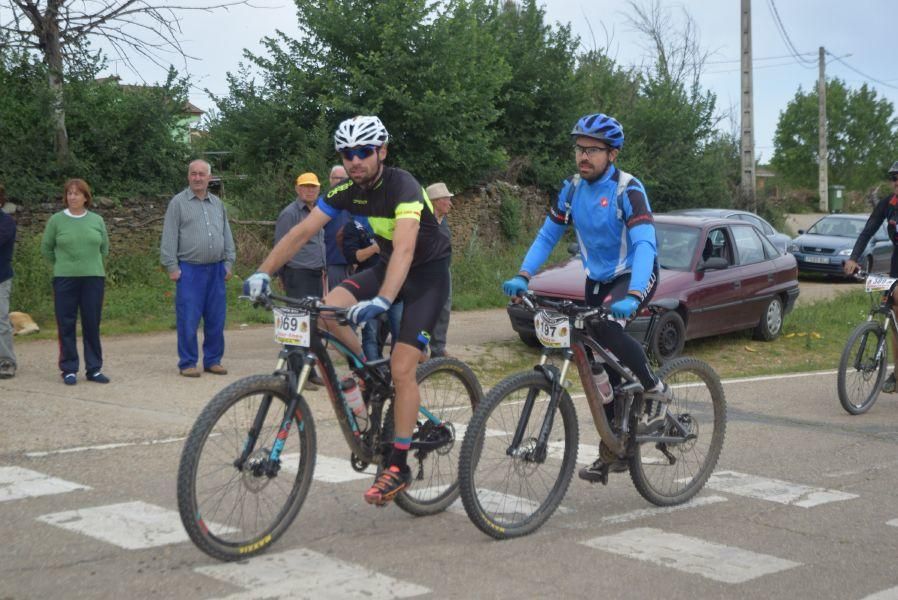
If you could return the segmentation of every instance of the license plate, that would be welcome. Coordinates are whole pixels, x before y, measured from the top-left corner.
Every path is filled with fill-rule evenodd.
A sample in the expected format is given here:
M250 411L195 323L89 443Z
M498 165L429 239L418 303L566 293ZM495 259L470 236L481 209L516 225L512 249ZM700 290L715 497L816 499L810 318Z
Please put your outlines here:
M534 324L536 333L539 340L544 346L552 348L565 348L570 346L570 327L569 320L566 316L541 310L537 312L534 318Z
M273 309L275 324L275 341L280 344L284 344L307 347L310 345L310 317L308 312L303 310L290 307L276 307Z
M818 264L829 264L830 260L826 257L810 256L806 256L803 261Z

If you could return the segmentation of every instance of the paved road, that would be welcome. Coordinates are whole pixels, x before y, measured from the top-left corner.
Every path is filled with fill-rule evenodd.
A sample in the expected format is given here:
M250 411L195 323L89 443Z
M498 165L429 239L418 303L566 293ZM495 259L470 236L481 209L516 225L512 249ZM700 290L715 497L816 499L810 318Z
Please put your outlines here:
M175 375L173 334L106 340L112 383L108 387L84 382L68 389L46 365L54 347L46 342L21 345L21 375L0 385L0 539L0 598L386 598L559 597L772 598L898 598L898 507L893 498L898 474L898 396L883 396L869 414L851 418L838 407L833 373L728 383L729 421L727 437L714 485L703 491L696 504L669 512L653 508L638 495L626 475L616 476L606 488L574 480L559 512L535 535L510 542L494 542L476 530L456 507L437 517L413 519L394 506L381 510L367 506L360 497L371 479L350 479L343 442L324 398L313 394L311 402L318 426L319 474L304 508L286 535L262 557L231 566L215 563L186 542L175 513L175 474L183 437L201 407L214 392L242 375L270 370L274 351L267 329L251 329L229 333L229 376L186 380ZM591 462L597 440L580 399L581 462Z

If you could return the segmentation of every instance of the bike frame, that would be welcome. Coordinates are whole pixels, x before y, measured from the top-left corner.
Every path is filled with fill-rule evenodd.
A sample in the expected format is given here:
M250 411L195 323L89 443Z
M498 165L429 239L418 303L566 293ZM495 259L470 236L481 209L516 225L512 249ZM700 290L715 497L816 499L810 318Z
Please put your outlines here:
M585 331L585 321L590 318L605 318L601 308L595 308L573 316L567 315L572 322L570 347L561 349L563 360L561 367L548 364L548 356L559 349L545 348L538 364L534 368L542 374L551 385L549 405L539 431L536 447L529 459L541 462L547 457L548 438L552 428L555 411L562 396L565 381L571 362L575 365L590 407L597 431L604 444L619 458L625 458L631 437L629 428L635 402L637 411L642 409L644 388L635 376L612 352L601 345ZM602 401L594 381L586 348L606 367L613 369L621 377L621 383L616 389L622 398L618 413L621 417L620 434L615 433L603 409L591 410L595 406L601 407ZM530 418L537 393L532 389L528 394L512 442L506 452L510 456L526 454L520 447ZM688 433L676 419L670 419L680 435L656 436L632 436L636 443L651 441L671 444L682 443ZM656 322L657 312L653 311L645 339L650 339ZM538 306L528 300L531 309L538 310ZM617 392L614 401L619 401Z
M339 312L345 309L323 306L310 311L310 347L286 346L280 350L274 374L285 377L290 391L290 400L282 418L277 438L268 457L270 465L278 465L280 455L293 423L302 428L302 416L297 409L300 397L314 366L318 363L339 426L354 458L363 463L379 463L383 456L379 452L385 442L378 445L364 443L367 439L359 428L355 417L337 383L339 379L333 361L327 351L327 345L332 344L347 360L349 367L360 381L364 382L365 388L371 402L369 417L375 433L379 433L383 403L388 399L396 397L388 369L381 368L389 363L387 358L366 362L327 330L317 328L321 311ZM241 468L254 449L258 436L271 404L272 397L264 395L240 457L234 463L236 467ZM442 425L442 421L424 407L419 405L419 414L436 426ZM297 301L288 297L271 294L272 299L295 305ZM268 467L276 473L277 467ZM411 448L418 449L414 441Z

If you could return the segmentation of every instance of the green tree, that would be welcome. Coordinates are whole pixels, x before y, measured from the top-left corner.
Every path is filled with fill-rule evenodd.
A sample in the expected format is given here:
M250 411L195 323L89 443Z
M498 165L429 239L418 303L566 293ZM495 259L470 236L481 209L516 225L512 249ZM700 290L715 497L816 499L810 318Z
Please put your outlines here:
M878 97L876 92L865 84L853 91L842 81L836 78L827 82L826 92L827 112L827 134L829 181L843 185L854 190L862 190L881 179L894 158L894 149L898 140L898 124L892 103ZM818 179L819 141L818 94L816 89L806 92L800 87L779 117L774 140L774 154L771 164L778 176L787 186L795 188L816 188Z

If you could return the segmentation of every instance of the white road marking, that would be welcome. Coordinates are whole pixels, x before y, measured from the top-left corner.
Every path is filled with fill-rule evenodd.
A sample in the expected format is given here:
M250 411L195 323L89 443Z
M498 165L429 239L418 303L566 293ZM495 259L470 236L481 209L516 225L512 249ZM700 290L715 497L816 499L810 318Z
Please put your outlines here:
M358 472L353 469L349 461L349 457L338 458L317 454L313 480L329 483L341 483L363 479L371 479L376 472L376 467L370 464L364 472ZM281 456L281 470L293 473L297 473L299 453L286 453Z
M898 600L898 586L891 588L866 596L861 600Z
M709 479L706 486L717 491L794 506L809 508L835 501L842 501L857 498L858 495L839 491L813 487L779 480L730 471L716 471Z
M189 540L177 512L139 501L126 503L115 504L49 514L38 517L37 520L110 543L125 549L142 549L184 542ZM220 534L237 531L236 529L211 523L210 527Z
M12 466L14 467L0 467L0 502L16 500L26 498L64 493L76 490L90 490L88 486L60 479L33 470Z
M635 528L612 535L594 538L581 543L593 548L698 575L724 583L742 583L769 574L800 566L799 563L764 554L668 532L653 528Z
M73 453L89 451L96 451L114 449L126 447L165 444L173 443L183 441L187 437L180 437L176 438L171 438L138 442L111 443L91 446L77 447L46 451L25 452L25 457L34 458L44 457L52 455ZM221 434L212 434L211 437Z
M886 524L891 526L898 527L898 519L895 519L888 521Z
M539 507L539 503L514 495L481 488L477 490L478 499L485 511L493 514L512 515L518 514L525 515L533 514ZM448 510L462 515L466 514L463 504L460 497L450 506ZM560 505L556 511L561 514L569 514L574 510Z
M674 506L666 507L660 507L641 509L615 515L611 515L601 518L600 522L603 524L621 524L636 520L643 518L647 518L670 513L682 510L701 507L727 501L727 498L720 496L712 495L694 498L686 503Z
M333 599L354 598L368 600L385 600L393 598L406 598L430 593L431 589L375 572L359 565L328 557L317 552L302 548L279 553L255 557L241 563L231 563L195 568L196 572L247 590L227 596L227 600L259 600L275 598L308 599Z

